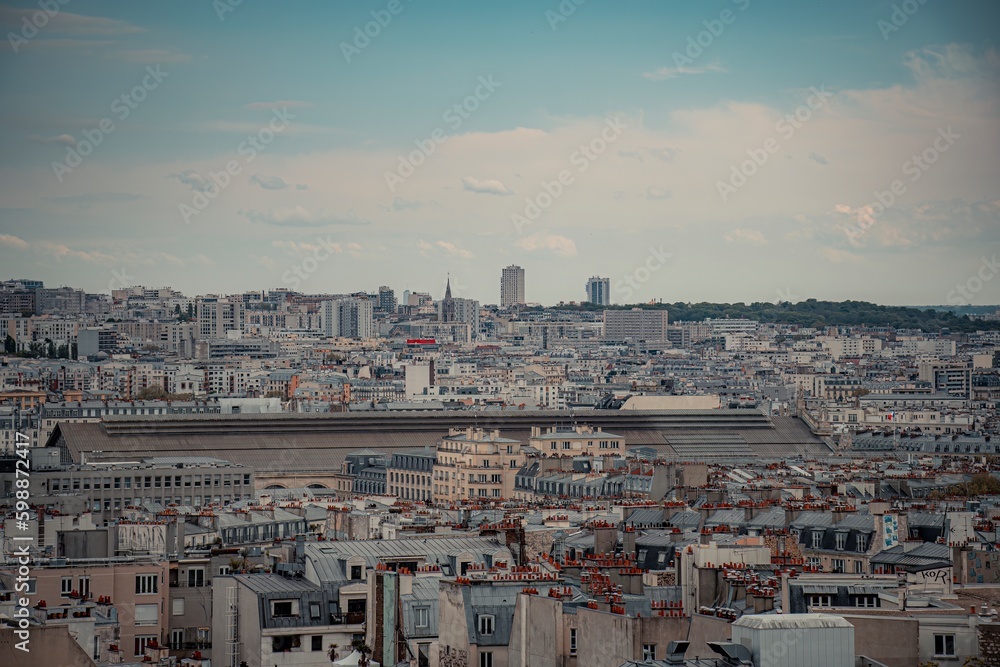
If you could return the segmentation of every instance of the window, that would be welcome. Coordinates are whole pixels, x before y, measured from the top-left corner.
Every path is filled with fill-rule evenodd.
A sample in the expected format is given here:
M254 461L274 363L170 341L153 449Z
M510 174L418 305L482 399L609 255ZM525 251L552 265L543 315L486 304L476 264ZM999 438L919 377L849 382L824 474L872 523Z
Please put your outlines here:
M956 657L955 644L955 634L934 634L935 646L934 653L935 657Z
M854 562L855 568L855 574L864 574L864 565L863 561L859 560Z
M415 627L420 628L427 628L429 625L429 607L414 607L415 617Z
M842 559L832 559L832 568L833 572L838 573L845 573L845 561Z
M817 557L810 557L807 562L810 567L821 568L821 559Z
M868 545L868 536L860 533L857 537L857 545L856 550L862 553L867 551Z
M478 617L478 626L480 635L492 635L494 631L495 616L491 615L486 615L480 614Z
M358 580L362 579L362 565L351 565L351 580Z
M832 607L831 595L809 595L809 606L816 607Z
M135 623L137 626L146 625L156 625L158 621L159 604L153 604L138 604L134 606L135 614Z
M231 573L231 568L227 565L223 565L219 567L219 575L223 576L228 575Z
M310 603L310 618L314 620L320 619L321 615L321 608L319 603Z
M312 635L311 638L311 651L323 651L323 635Z
M90 584L90 576L80 576L78 583L78 587L77 589L81 596L88 597L90 594L91 589Z
M297 602L296 600L276 600L272 602L272 617L292 617L298 615Z
M862 607L871 608L878 607L878 595L856 595L854 601L854 607Z
M134 656L144 656L146 647L150 643L157 639L157 635L142 635L134 637Z
M643 644L643 661L650 661L655 660L655 652L656 644Z
M570 645L569 652L571 656L577 655L577 628L570 628Z
M158 592L158 574L142 574L136 575L135 586L135 594L139 595L144 594L154 594Z
M70 594L73 590L72 583L73 580L72 577L61 577L61 595L66 596Z
M822 545L823 532L819 531L812 531L812 549L820 549Z
M847 540L848 534L843 532L837 532L836 535L836 549L841 551L845 549Z
M493 653L488 651L484 652L479 652L479 667L493 667Z
M183 615L185 609L184 598L172 598L172 615L176 616Z
M184 642L184 629L175 629L171 631L170 647L174 650L181 650Z
M188 571L188 587L205 587L205 568L190 568Z

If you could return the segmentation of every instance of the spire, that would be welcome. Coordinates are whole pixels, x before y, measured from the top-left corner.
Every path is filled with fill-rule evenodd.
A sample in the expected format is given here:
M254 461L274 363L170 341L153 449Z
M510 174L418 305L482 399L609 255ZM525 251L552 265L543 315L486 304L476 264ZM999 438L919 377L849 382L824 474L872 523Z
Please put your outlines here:
M444 297L445 300L450 300L452 299L450 283L450 271L447 275L446 291Z

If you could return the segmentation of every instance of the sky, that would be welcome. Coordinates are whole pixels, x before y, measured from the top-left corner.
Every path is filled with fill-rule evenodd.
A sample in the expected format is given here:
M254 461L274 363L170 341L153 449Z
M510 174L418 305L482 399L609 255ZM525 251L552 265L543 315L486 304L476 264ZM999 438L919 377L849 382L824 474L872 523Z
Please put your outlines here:
M578 0L295 2L186 1L151 3L74 0L47 12L41 3L0 4L0 279L27 278L103 292L132 285L169 286L192 295L286 287L311 294L373 291L382 285L441 296L450 273L453 295L498 303L500 271L510 263L524 267L528 302L580 301L589 276L608 277L614 302L862 300L896 304L1000 304L1000 59L996 37L1000 5L991 0L805 3L723 0L699 3Z

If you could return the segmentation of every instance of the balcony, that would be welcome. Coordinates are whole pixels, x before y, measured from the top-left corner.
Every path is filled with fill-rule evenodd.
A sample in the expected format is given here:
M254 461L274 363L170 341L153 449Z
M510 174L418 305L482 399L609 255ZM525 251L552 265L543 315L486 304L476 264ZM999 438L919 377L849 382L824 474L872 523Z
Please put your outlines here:
M362 611L360 612L349 612L330 615L330 625L352 625L361 624L366 621L366 612Z

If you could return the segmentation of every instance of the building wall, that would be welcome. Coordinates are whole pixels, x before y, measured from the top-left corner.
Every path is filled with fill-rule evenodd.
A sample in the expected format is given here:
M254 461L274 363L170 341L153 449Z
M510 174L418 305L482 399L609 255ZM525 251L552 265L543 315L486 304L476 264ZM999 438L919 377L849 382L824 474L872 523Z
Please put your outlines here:
M894 618L874 616L844 616L855 627L855 653L882 662L888 667L911 667L920 663L918 646L919 624L915 618ZM886 641L886 637L892 637L891 643Z
M166 640L168 587L167 562L150 561L143 563L127 563L112 565L95 565L87 567L37 567L32 571L36 579L37 592L33 599L45 600L50 610L73 599L61 594L62 577L72 578L72 588L79 590L80 577L90 577L90 591L94 601L103 596L110 596L113 606L117 609L121 632L119 644L126 662L142 657L133 654L135 636L155 636L162 645ZM158 606L157 623L138 626L135 619L135 608L136 604L154 604ZM157 574L157 593L136 595L136 577L140 574Z

